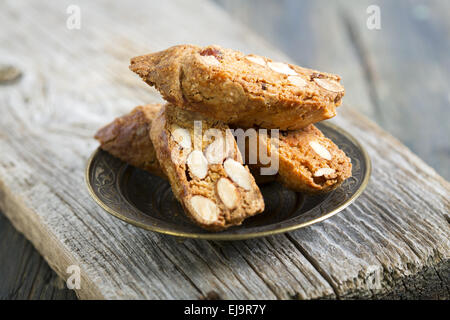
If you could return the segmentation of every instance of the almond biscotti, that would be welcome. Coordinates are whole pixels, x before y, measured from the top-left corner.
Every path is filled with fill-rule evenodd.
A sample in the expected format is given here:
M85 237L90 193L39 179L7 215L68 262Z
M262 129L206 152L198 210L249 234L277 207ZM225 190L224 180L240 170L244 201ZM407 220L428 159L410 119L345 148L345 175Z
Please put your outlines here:
M351 166L350 159L329 139L324 136L314 125L296 131L280 132L277 155L278 167L278 173L274 175L262 175L259 171L263 166L257 157L255 162L250 161L248 139L246 147L245 161L258 184L270 182L276 179L287 187L297 191L311 194L330 191L336 188L344 181L351 176ZM116 119L111 123L98 131L95 137L101 143L100 147L120 159L137 167L166 178L159 164L154 147L150 139L149 132L157 112L161 109L161 104L151 104L143 106L136 107L131 113ZM255 129L259 142L259 146L267 149L266 153L270 158L272 150L277 150L273 148L268 135L264 135L261 131Z
M274 61L265 57L254 55L245 55L241 52L216 46L200 47L192 45L178 45L163 51L133 58L131 62L130 69L139 75L145 82L159 90L165 99L180 108L198 112L206 116L240 127L247 128L251 127L278 128L282 130L293 130L303 128L313 123L335 116L335 109L341 102L344 92L339 76L300 67L295 65Z
M195 113L183 110L167 103L161 110L151 126L150 134L159 162L171 185L174 194L184 208L187 215L196 223L203 228L214 231L223 230L231 226L238 225L245 219L259 213L264 210L264 201L252 175L247 167L243 165L240 152L228 126L220 121L209 119Z
M327 192L337 188L344 181L352 175L352 168L351 161L342 150L313 125L309 125L308 127L294 131L280 132L277 142L273 144L269 133L258 133L259 142L259 147L267 150L267 155L271 156L275 153L279 165L278 172L276 179L291 190L311 194ZM264 167L259 159L253 164L249 164L253 172L259 168ZM249 154L249 146L246 144L246 154Z
M151 125L161 107L161 104L149 104L144 106L139 106L132 110L132 112L116 119L111 123L102 128L96 133L95 137L100 143L101 148L119 159L136 167L160 176L165 177L158 162L154 148L149 136Z
M100 129L95 135L100 144L100 148L108 152L123 161L138 168L167 179L160 166L156 156L156 152L150 138L150 130L152 123L162 106L161 104L149 104L142 106L138 106L129 113L116 119L112 122ZM260 175L259 169L252 173L258 185L274 181L276 176Z

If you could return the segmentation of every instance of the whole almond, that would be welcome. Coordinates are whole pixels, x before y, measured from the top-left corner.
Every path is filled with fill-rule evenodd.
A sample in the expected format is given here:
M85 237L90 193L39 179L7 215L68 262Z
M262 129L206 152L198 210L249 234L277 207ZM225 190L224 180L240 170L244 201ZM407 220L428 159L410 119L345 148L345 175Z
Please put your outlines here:
M329 175L335 173L335 169L324 167L326 168L320 168L314 173L314 177L317 177Z
M252 180L250 173L247 170L242 164L234 160L229 158L224 163L224 167L225 171L230 178L239 186L246 190L251 190L252 186L251 180Z
M222 135L217 136L215 140L206 148L205 152L205 156L208 161L208 163L213 164L221 164L226 157L230 157L234 155L234 147L235 141L231 133L227 132L227 136L225 140Z
M270 67L269 68L276 72L281 73L287 75L298 75L290 66L284 63L278 62L269 62L266 64Z
M220 213L219 209L215 203L211 200L203 196L197 195L191 197L189 203L193 210L193 214L197 216L198 219L205 223L210 224L218 221Z
M184 149L191 149L192 147L191 137L189 132L187 129L179 127L174 127L171 132L172 135L174 140Z
M327 160L331 160L332 158L332 156L328 150L318 142L316 141L310 141L309 144L311 147L318 155Z
M336 81L331 79L329 79L315 78L314 81L315 82L321 87L329 91L339 93L344 92L344 89L342 85Z
M298 87L306 87L307 85L307 84L306 80L305 80L299 76L289 76L288 79L289 83L290 83Z
M265 67L266 65L266 61L262 57L254 55L249 55L244 58L252 62Z
M208 162L207 160L201 151L197 150L193 150L189 155L187 158L186 163L189 169L193 176L197 177L199 179L203 179L206 177L208 170Z
M221 200L228 209L233 209L237 206L239 198L239 193L237 189L234 185L229 179L225 178L220 178L218 182L217 183L217 192Z

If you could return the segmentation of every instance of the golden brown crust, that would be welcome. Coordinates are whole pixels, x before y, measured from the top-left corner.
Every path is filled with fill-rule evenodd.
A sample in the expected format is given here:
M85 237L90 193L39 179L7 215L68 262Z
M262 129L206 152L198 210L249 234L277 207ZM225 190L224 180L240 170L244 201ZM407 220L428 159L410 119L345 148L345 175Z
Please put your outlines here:
M161 104L147 104L149 105L135 107L132 112L116 119L111 123L102 128L96 133L95 137L100 143L100 147L114 156L136 167L160 176L164 176L158 162L154 148L149 136L149 132L151 127L152 121L161 107Z
M281 132L280 139L279 164L279 170L277 175L260 175L261 164L249 164L248 151L245 158L253 176L258 185L277 180L289 188L299 192L312 193L328 192L336 188L346 179L351 176L351 166L350 159L329 139L324 136L315 126L311 125L301 130L286 132ZM154 147L148 133L157 114L162 104L151 104L137 107L130 113L117 119L97 132L96 138L101 144L101 148L122 160L137 167L166 178L159 164ZM328 160L321 158L308 143L312 141L316 141L327 149L332 158ZM335 170L334 175L326 175L319 177L314 177L314 172L323 167L327 167Z
M265 145L270 156L272 150L278 152L279 167L277 180L287 187L295 191L311 194L328 192L338 187L344 181L352 175L352 168L351 161L337 145L323 135L313 124L303 129L294 131L281 132L279 136L279 145L276 149L270 144L268 134L265 139L259 140L263 143L267 141ZM263 165L258 164L251 165L254 172Z
M228 123L245 128L257 126L268 128L279 128L283 130L292 130L302 128L308 125L335 116L335 107L340 104L345 91L339 83L340 79L338 76L289 64L281 64L264 57L245 55L240 52L215 46L201 47L189 45L179 45L160 52L133 58L129 69L139 74L144 81L158 89L166 100L182 108L192 110Z
M100 142L100 148L108 152L123 161L138 168L167 179L161 168L157 159L155 150L149 134L152 123L163 104L149 104L134 108L130 113L115 119L114 121L100 129L94 137ZM262 184L274 181L276 176L262 176L255 172L254 176L257 184Z
M198 114L182 110L171 105L166 105L161 110L152 125L150 136L155 148L158 159L164 172L168 178L175 196L180 202L184 208L186 213L195 223L204 228L213 231L219 231L235 225L240 225L243 220L264 210L264 204L262 196L252 176L247 168L239 164L248 179L248 186L244 187L228 175L229 171L225 167L225 162L243 163L236 144L227 125L219 121L206 118ZM205 138L206 131L212 128L217 129L226 142L227 147L223 154L216 163L210 160L207 149L218 139L211 137ZM198 176L189 164L189 158L196 151L204 158L207 170L203 176ZM223 178L235 194L232 207L228 206L219 190L219 182ZM202 127L201 135L194 135L194 120L201 121ZM180 140L177 131L189 136ZM200 206L193 200L198 200L207 205ZM216 156L217 152L211 155Z

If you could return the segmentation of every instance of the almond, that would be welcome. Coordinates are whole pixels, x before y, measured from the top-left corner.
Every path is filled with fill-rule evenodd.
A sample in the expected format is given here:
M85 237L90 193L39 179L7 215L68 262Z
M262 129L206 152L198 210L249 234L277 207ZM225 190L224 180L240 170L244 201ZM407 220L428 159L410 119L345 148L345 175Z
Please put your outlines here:
M246 190L251 190L252 185L251 180L252 178L250 174L242 164L234 160L229 158L223 164L225 171L230 178L239 186L245 189Z
M342 85L336 81L335 80L327 79L315 78L314 81L315 82L321 87L329 91L338 93L343 92L344 92L344 89Z
M189 131L187 129L179 127L175 127L172 131L171 133L173 137L174 140L184 149L191 149L192 145L191 138Z
M249 55L244 58L252 62L265 67L266 65L266 61L262 57L254 55Z
M288 79L289 82L294 85L298 87L306 87L307 85L307 84L306 80L305 80L299 76L289 76Z
M198 220L205 223L210 224L218 221L220 213L219 209L215 203L211 200L203 196L197 195L191 197L189 202L191 207L192 207L193 211L192 213L196 216Z
M231 133L226 132L227 137L226 138L226 144L222 134L217 136L215 140L206 148L205 153L206 158L209 164L222 164L223 160L227 157L233 156L234 154L233 149L234 151L234 145L235 141Z
M327 160L331 160L332 159L332 155L330 153L326 148L316 141L310 141L309 144L311 147L318 155Z
M319 176L329 175L335 173L335 169L324 167L326 168L321 168L317 170L314 174L314 177L321 177Z
M198 150L195 150L191 152L187 158L186 163L191 172L193 176L197 177L199 179L203 179L206 177L208 170L208 162L202 152Z
M225 157L229 157L234 158L235 154L236 141L230 129L227 129L225 133L225 140L226 144L225 148Z
M207 55L205 56L200 56L201 59L203 63L209 66L220 66L220 62L213 56L211 55Z
M288 65L284 63L278 62L269 62L267 63L269 67L269 68L276 72L281 73L287 75L297 75L297 73Z
M238 202L239 196L238 190L230 180L226 178L221 178L217 183L217 192L221 200L227 208L231 210L232 209L236 208Z

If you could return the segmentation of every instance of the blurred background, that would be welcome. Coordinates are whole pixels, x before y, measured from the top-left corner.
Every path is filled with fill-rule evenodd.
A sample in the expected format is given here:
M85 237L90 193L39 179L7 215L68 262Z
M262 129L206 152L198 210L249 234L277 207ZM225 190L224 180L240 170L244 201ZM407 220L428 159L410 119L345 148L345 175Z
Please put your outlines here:
M192 10L203 10L206 16L212 6L217 7L229 14L238 24L244 24L252 35L244 34L240 35L245 41L262 43L275 48L289 57L291 61L299 65L337 74L342 77L346 92L342 108L349 108L359 111L397 138L444 177L450 180L450 0L297 0L209 0L208 8L192 5ZM20 235L0 213L0 261L9 261L0 265L0 299L11 298L76 298L73 293L63 288L64 284L48 266L27 240ZM139 19L148 19L151 13L135 11L133 20L123 26L124 42L111 49L110 55L115 57L117 61L105 61L112 64L112 75L117 70L118 81L127 82L123 86L135 86L137 82L134 76L127 72L123 79L130 53L147 53L153 44L144 43L142 47L126 48L126 32L139 32L145 40L145 32L158 32L158 28L170 28L177 23L168 16L166 26L154 26L154 30L139 30ZM17 17L18 26L40 20L39 13L31 11ZM148 87L143 84L135 90L137 103L141 103L141 98L148 97ZM84 35L89 42L89 33L98 31L88 26L90 15L94 16L95 4L93 10L85 12L87 25ZM64 26L66 18L65 4L54 10ZM3 43L0 49L8 51L10 45L19 47L20 40L10 36L10 43ZM185 37L187 43L197 38L195 34L190 34ZM86 104L93 92L86 89ZM50 39L35 39L43 45ZM0 3L0 16L6 12ZM130 108L132 104L114 101ZM120 6L120 2L114 2L110 6ZM225 29L229 28L233 32L232 26L219 26ZM183 36L183 29L175 31ZM121 66L116 70L113 63ZM208 39L197 39L201 43ZM253 53L264 54L264 50ZM77 79L73 79L75 90Z
M277 47L299 65L334 73L341 76L346 89L343 106L353 108L363 113L400 140L446 179L450 179L450 0L387 0L381 1L367 0L282 0L278 1L262 0L213 0L235 18L246 25L266 41ZM379 10L380 24L377 29L375 18L377 6Z

